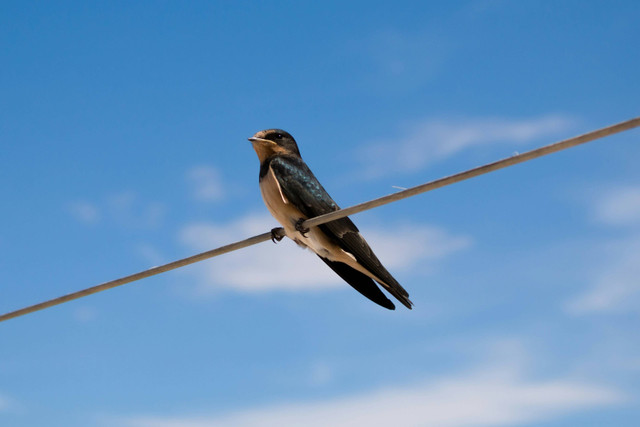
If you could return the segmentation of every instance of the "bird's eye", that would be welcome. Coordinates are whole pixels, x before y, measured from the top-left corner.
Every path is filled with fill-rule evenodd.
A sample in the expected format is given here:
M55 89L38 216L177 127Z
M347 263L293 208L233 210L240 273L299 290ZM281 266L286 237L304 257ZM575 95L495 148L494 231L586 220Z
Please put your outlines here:
M278 139L283 139L283 135L281 134L277 134L276 137Z

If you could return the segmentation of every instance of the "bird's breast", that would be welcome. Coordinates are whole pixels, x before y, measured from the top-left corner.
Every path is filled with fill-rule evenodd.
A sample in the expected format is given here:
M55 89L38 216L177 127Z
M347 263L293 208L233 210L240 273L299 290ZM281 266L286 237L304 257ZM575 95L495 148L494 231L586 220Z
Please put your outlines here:
M268 209L274 218L285 228L285 232L288 237L294 239L296 231L295 226L296 221L300 218L306 218L299 209L289 202L283 192L277 179L274 174L273 170L269 169L260 181L260 188L263 199Z

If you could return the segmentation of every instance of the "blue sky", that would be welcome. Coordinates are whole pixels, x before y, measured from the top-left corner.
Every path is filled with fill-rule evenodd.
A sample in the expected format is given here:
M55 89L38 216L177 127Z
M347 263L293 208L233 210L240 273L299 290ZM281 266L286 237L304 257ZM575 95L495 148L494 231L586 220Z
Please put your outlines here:
M640 9L636 1L476 2L4 2L0 6L0 190L4 201L0 216L0 312L6 312L269 230L275 223L262 203L258 187L258 160L246 138L263 128L282 127L297 137L303 157L339 204L347 206L639 115ZM299 425L508 426L636 426L640 421L640 256L640 134L634 130L352 217L390 271L409 292L416 308L391 312L374 305L331 274L315 256L288 242L264 244L0 324L0 425L114 426L133 427Z

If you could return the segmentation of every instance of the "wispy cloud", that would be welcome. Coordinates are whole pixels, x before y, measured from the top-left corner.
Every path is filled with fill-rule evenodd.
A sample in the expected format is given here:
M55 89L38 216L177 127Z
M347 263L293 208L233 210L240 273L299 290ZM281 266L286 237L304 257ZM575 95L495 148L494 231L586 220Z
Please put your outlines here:
M312 364L310 371L309 378L309 384L313 386L321 386L325 385L329 383L333 380L334 376L334 370L328 363L317 361Z
M622 186L608 189L598 196L594 208L594 217L599 221L608 225L623 226L640 224L640 186Z
M278 426L351 426L355 425L378 426L398 425L407 426L430 426L449 427L515 425L555 419L580 411L589 411L625 402L626 396L617 390L596 384L564 378L541 380L528 379L522 372L508 368L490 367L481 368L469 373L432 381L425 381L403 386L389 387L354 395L317 401L284 404L276 406L248 409L225 416L194 416L178 417L140 416L123 419L122 424L128 427L203 427L222 426L245 427L271 425Z
M100 222L107 222L112 221L120 226L139 228L154 228L160 225L164 219L165 207L162 203L145 201L135 191L121 191L123 192L114 193L105 197L99 202L77 201L73 202L68 205L68 211L74 218L81 222L88 224L94 224Z
M342 281L311 252L302 250L289 240L285 239L277 245L269 243L250 247L238 252L226 254L224 260L214 260L195 267L200 283L200 292L213 292L221 288L229 288L244 292L260 292L276 290L298 291L322 289L342 286ZM372 229L363 229L362 232L386 266L392 271L400 271L412 268L419 263L421 268L425 268L425 264L470 246L471 241L468 237L454 236L437 227L420 224L404 224L392 227L393 231ZM192 250L206 250L263 232L277 225L274 220L265 215L249 215L227 224L195 223L184 226L179 234L180 241Z
M195 166L187 171L186 177L191 187L191 193L195 200L208 202L213 201L218 201L222 199L224 195L223 185L222 184L219 171L211 166Z
M156 266L167 262L165 256L153 245L146 243L141 243L136 246L136 251L140 257L151 264L151 265Z
M577 314L599 313L621 311L637 308L640 304L640 235L636 227L640 222L640 187L630 186L615 186L600 191L593 199L591 216L601 223L610 226L622 227L628 231L626 237L605 242L600 245L601 252L600 265L593 266L596 270L592 284L588 290L567 302L565 307L569 313Z
M385 173L410 172L419 170L433 163L444 160L466 150L482 146L499 145L518 147L545 137L551 137L569 129L574 126L576 120L564 115L556 114L536 118L522 119L492 118L430 119L407 126L397 138L371 143L362 148L359 157L364 163L362 175L366 178L372 178Z
M91 202L83 201L76 201L69 203L68 208L69 213L77 220L83 223L88 224L93 224L98 223L101 217L101 214L97 206Z
M470 247L473 241L469 236L453 235L444 229L436 226L421 224L395 224L382 228L364 228L362 232L381 260L384 260L385 265L399 271L409 269L423 260L427 263L420 263L423 270L434 267L432 262L443 258L456 252Z
M74 319L81 323L85 323L90 322L96 319L98 315L98 310L94 307L85 305L76 308L73 312Z
M140 228L153 228L159 226L164 218L165 208L163 204L156 202L147 202L142 200L136 192L132 191L125 191L113 194L108 197L106 201L106 208L114 219L122 225Z
M11 398L5 394L0 393L0 412L4 412L12 410L15 410L17 405L14 399Z
M603 253L602 264L590 288L585 292L570 300L566 305L566 310L572 314L583 314L622 311L640 308L640 234L622 241L612 242L603 245Z
M365 68L362 74L362 79L356 83L367 85L368 91L406 91L420 86L432 79L442 70L447 59L451 56L452 46L440 36L436 36L432 34L385 29L376 32L363 40L358 41L347 46L350 55L359 59Z

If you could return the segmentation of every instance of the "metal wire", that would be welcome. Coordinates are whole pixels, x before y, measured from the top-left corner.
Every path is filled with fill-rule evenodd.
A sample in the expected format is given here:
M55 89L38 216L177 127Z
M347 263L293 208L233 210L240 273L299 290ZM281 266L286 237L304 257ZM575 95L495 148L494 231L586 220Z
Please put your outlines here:
M540 157L640 126L640 116L632 119L532 150L420 185L366 202L306 220L302 225L306 227L315 226L423 193L469 179L481 175ZM156 267L49 300L1 315L0 322L21 316L99 292L172 270L207 259L250 246L272 239L271 231L259 235ZM283 229L274 229L283 236Z

